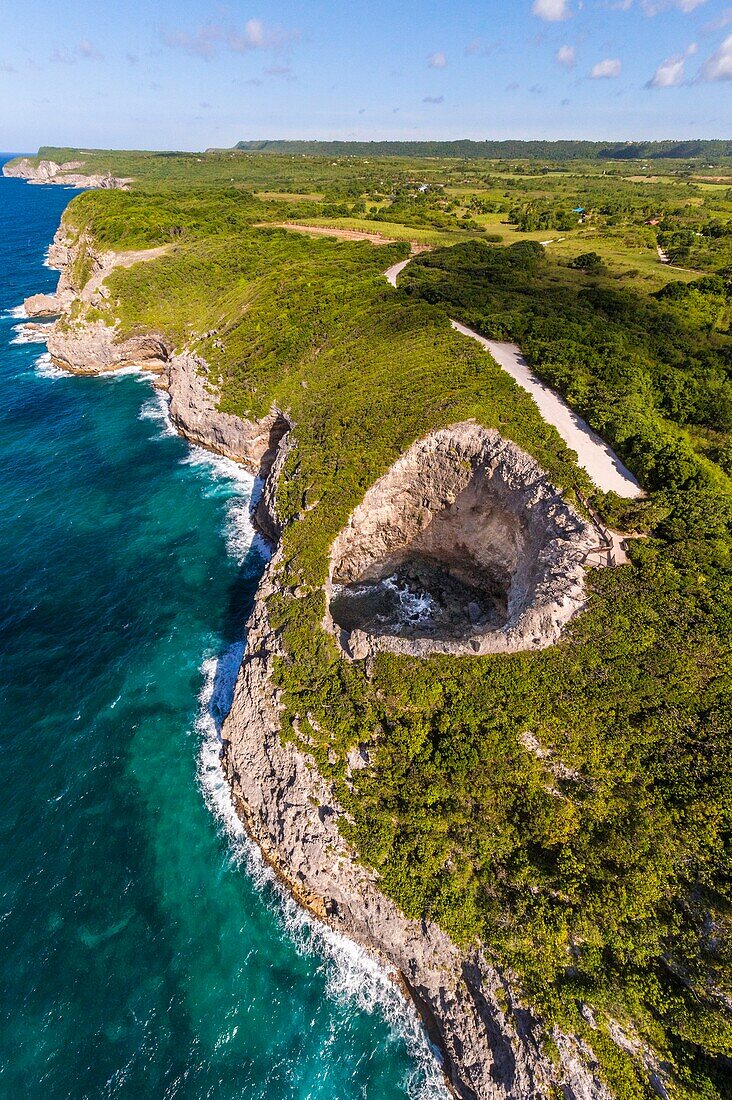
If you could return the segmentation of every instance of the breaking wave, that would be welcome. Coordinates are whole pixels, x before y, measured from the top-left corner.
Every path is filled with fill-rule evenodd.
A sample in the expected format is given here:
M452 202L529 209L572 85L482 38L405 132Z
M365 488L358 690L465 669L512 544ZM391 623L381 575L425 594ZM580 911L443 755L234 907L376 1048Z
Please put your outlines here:
M255 530L252 521L252 512L261 491L261 482L235 461L194 445L182 460L183 464L204 469L208 475L208 485L201 488L205 496L222 496L227 498L224 532L228 555L242 567L253 551L259 559L268 560L269 550L266 543Z
M43 328L29 328L23 325L13 326L14 337L9 342L14 345L31 344L40 344L45 343L47 338L45 328L51 326L43 326Z
M2 316L6 318L10 318L18 320L28 320L28 315L25 306L21 304L6 311Z
M49 353L45 352L35 360L34 367L36 374L42 377L50 379L60 379L68 376L64 370L54 364Z
M158 427L160 437L176 436L177 433L170 419L168 396L162 391L156 388L149 399L144 402L138 414L139 420L152 422Z

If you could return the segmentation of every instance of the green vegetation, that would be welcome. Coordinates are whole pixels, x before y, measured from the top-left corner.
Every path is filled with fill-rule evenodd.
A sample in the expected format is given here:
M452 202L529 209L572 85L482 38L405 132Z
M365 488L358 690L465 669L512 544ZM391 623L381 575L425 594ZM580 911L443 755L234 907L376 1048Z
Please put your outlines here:
M286 650L276 670L284 706L285 733L311 752L350 814L347 837L407 914L437 920L462 944L480 937L490 958L514 972L530 1005L590 1043L617 1097L648 1096L647 1070L611 1039L612 1020L667 1063L676 1097L722 1100L732 1088L732 880L729 843L732 826L732 485L732 354L730 280L726 253L689 253L703 266L679 273L659 263L649 209L666 222L675 208L729 226L727 191L704 192L674 164L655 181L633 180L639 165L555 165L460 162L420 165L237 153L235 183L219 178L226 155L194 158L135 160L145 181L133 193L93 192L73 200L66 221L107 248L172 245L160 259L113 274L106 311L126 333L152 328L202 352L222 390L222 408L248 417L275 405L294 418L294 444L277 497L285 527L279 591L268 609ZM411 442L433 428L471 417L496 428L534 455L567 495L582 493L610 522L644 536L631 542L632 566L590 574L591 600L561 645L542 652L472 659L379 657L369 664L346 662L321 626L329 546L364 492ZM599 494L531 402L477 345L451 331L447 316L459 317L489 335L518 340L536 370L612 443L649 491L646 499L630 503ZM414 258L395 293L380 273L408 253L405 243L381 246L305 236L258 224L292 219L439 234L440 249ZM498 248L485 243L486 221L529 202L590 213L559 245L544 249L515 227L502 226ZM348 776L347 751L358 743L368 750L370 766ZM592 1030L579 1010L589 1004L600 1026Z
M60 163L82 160L85 171L131 177L149 193L237 190L264 204L261 220L333 221L345 227L375 228L391 236L436 246L475 237L512 243L525 234L536 240L550 240L550 252L567 261L582 253L597 252L613 276L632 281L637 289L659 289L669 278L656 250L659 245L669 255L677 279L693 279L695 271L720 272L732 266L732 149L729 142L644 143L611 145L587 142L309 143L251 142L241 148L194 154L43 148L38 155Z
M381 141L367 142L272 140L266 141L242 141L237 144L236 149L255 152L362 156L370 155L381 156L444 157L449 156L512 159L537 159L541 161L550 161L598 159L713 159L732 156L732 141L713 140L605 143L588 141L472 141L468 140L448 141Z
M542 246L530 241L501 250L474 242L422 255L412 263L403 276L405 288L432 303L444 304L450 313L490 337L517 341L538 375L563 394L569 402L614 447L649 488L674 491L694 477L716 501L720 491L732 491L708 457L723 465L732 421L732 387L728 384L732 357L730 290L732 283L720 277L705 277L689 283L672 283L648 299L601 279L605 267L597 253L581 254L566 267L547 261Z

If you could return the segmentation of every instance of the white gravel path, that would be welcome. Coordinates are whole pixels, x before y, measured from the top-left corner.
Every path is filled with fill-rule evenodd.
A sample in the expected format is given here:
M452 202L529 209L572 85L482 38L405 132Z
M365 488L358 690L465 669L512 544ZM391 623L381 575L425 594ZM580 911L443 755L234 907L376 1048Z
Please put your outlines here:
M579 464L603 492L612 491L625 498L638 498L644 494L635 478L606 443L552 390L539 381L532 372L519 347L513 344L488 340L463 324L452 319L453 329L478 342L493 358L534 400L544 419L554 427L565 442L577 455ZM391 266L384 274L391 286L396 287L398 276L409 263L409 258Z

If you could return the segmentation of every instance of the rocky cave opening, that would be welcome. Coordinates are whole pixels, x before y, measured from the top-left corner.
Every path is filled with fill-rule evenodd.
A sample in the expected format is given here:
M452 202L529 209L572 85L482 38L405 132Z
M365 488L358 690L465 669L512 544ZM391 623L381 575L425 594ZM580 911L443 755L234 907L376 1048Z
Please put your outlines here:
M531 457L497 433L470 422L435 432L412 446L368 492L332 546L327 622L347 654L356 658L380 650L427 655L431 653L481 653L540 647L555 642L564 624L583 604L583 568L589 551L598 543L594 531L568 504Z

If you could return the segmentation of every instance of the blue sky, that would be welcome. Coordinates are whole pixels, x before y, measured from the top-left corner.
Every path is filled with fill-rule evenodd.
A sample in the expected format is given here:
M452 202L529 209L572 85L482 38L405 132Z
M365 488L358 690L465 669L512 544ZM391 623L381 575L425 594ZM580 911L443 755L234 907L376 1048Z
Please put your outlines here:
M0 51L0 148L26 151L42 144L119 147L195 149L253 138L603 138L732 137L732 0L482 0L393 0L388 4L327 0L212 3L202 0L117 0L17 0L4 20Z

